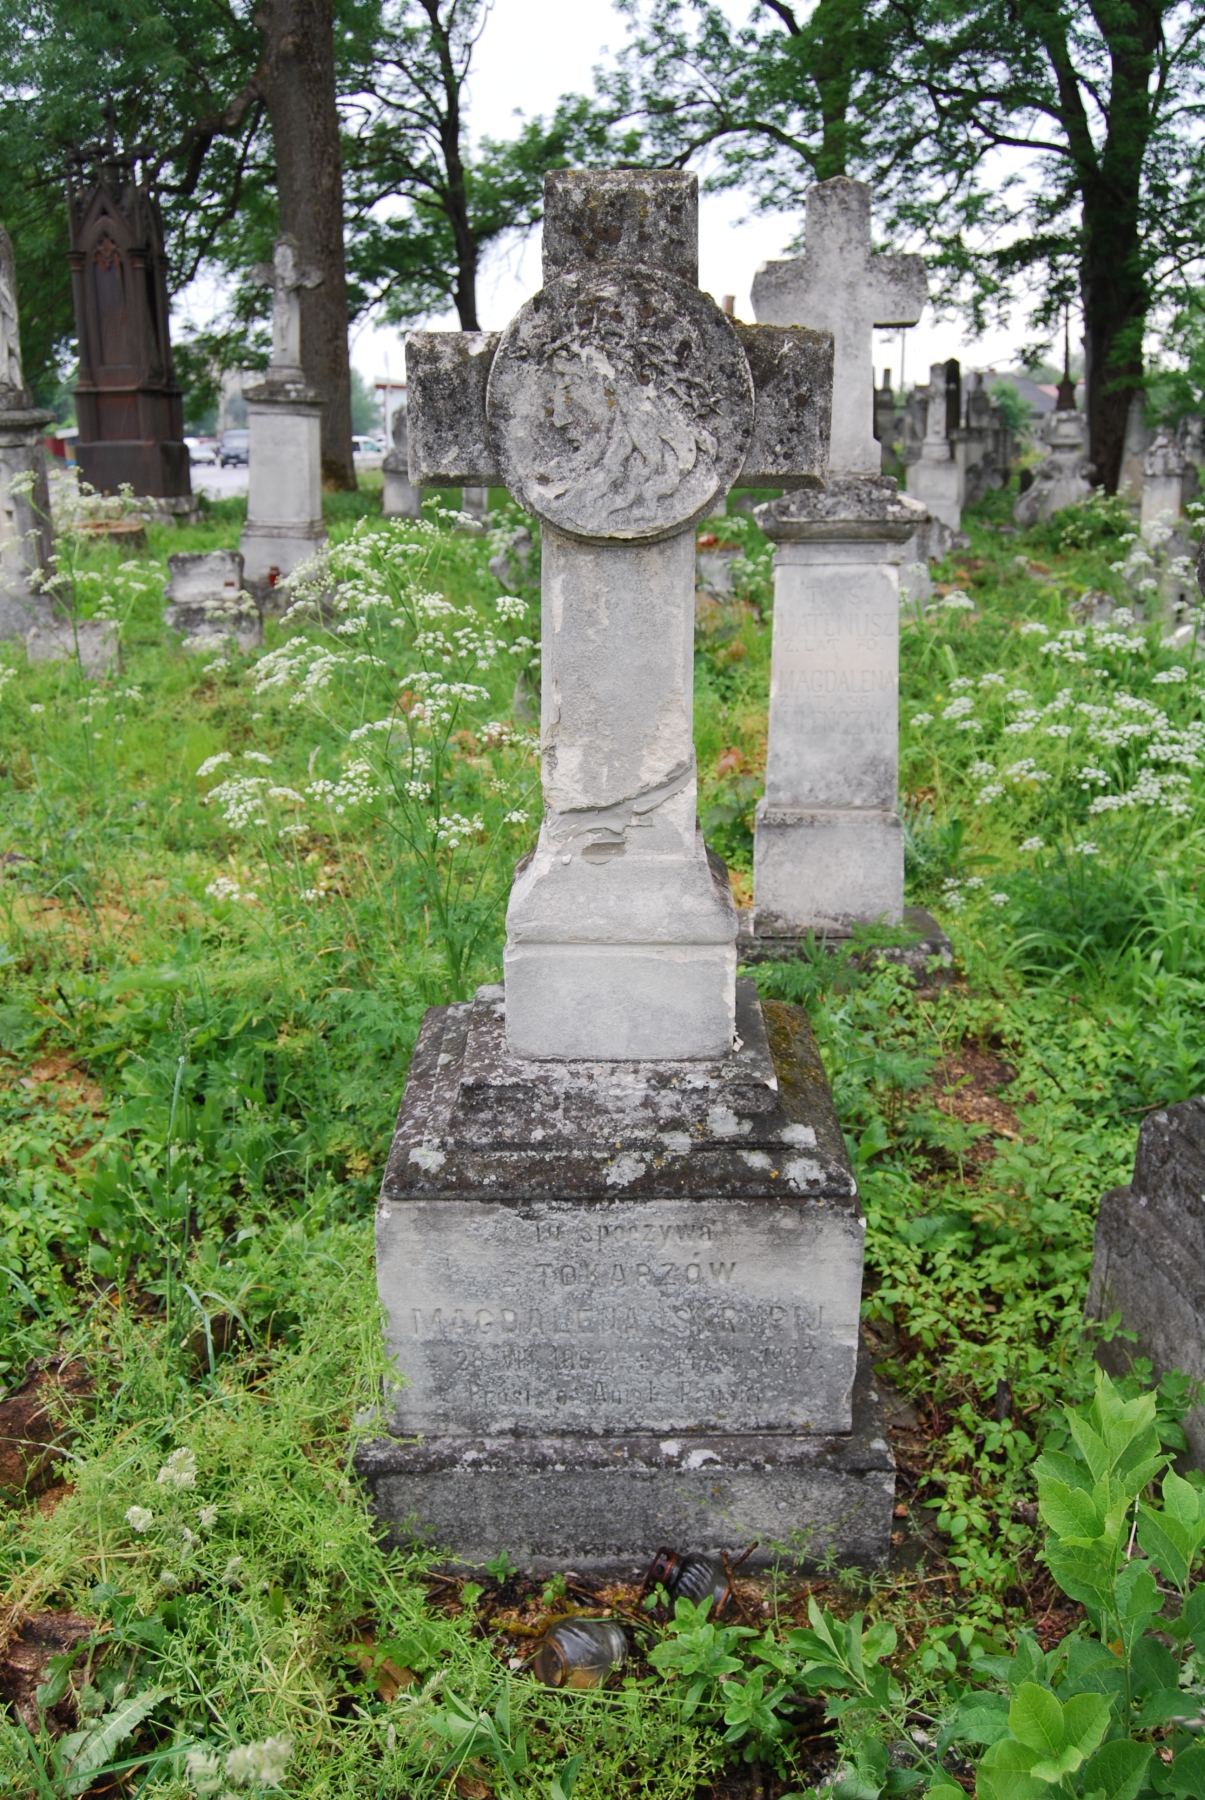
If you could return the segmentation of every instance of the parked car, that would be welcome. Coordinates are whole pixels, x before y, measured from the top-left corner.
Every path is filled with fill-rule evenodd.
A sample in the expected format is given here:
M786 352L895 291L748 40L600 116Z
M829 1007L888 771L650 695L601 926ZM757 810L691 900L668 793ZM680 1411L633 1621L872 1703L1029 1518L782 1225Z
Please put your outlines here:
M250 433L248 428L236 428L223 431L219 452L219 460L222 467L233 465L247 465L249 461L249 447Z
M352 440L354 462L358 468L373 468L380 467L385 453L385 448L382 442L372 436L364 434L354 434Z
M213 440L194 437L185 437L184 441L189 451L191 464L216 464L219 459L218 447Z

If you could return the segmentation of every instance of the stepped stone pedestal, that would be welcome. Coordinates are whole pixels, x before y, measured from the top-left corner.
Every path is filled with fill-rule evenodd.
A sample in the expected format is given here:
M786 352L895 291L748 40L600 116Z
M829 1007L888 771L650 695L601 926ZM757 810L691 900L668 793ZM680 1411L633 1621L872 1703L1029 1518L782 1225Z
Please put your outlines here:
M734 325L697 286L697 184L679 171L555 172L546 179L543 288L502 334L414 334L407 343L411 470L416 485L504 485L542 522L542 823L537 844L518 866L507 917L506 986L427 1014L410 1073L378 1210L378 1282L400 1387L387 1406L387 1436L361 1448L358 1463L385 1520L432 1537L463 1565L508 1551L532 1566L627 1573L675 1535L699 1546L776 1545L873 1561L885 1552L893 1486L891 1457L869 1399L853 1414L864 1221L821 1066L801 1012L759 1004L752 984L735 982L737 922L725 870L698 833L691 729L695 530L734 486L816 486L826 453L833 343L817 331Z
M535 1567L622 1572L676 1535L730 1549L760 1538L763 1564L783 1542L811 1555L872 1562L884 1553L893 1498L893 1466L870 1382L855 1392L864 1220L822 1067L802 1009L758 1001L752 981L738 982L736 1047L723 1059L648 1063L527 1062L507 1050L503 988L480 988L475 1002L429 1011L412 1066L378 1208L377 1263L391 1355L408 1382L392 1398L391 1437L366 1445L357 1462L384 1516L403 1522L412 1511L466 1563L482 1562L503 1548Z

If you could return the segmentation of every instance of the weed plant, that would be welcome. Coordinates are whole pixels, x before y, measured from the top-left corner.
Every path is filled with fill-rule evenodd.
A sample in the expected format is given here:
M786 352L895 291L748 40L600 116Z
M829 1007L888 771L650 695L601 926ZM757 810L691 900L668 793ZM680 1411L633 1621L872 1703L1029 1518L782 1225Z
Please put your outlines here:
M1205 926L1200 887L1205 708L1196 650L1163 643L1174 620L1139 620L1125 521L1103 506L1027 535L1011 532L1001 497L988 499L929 611L905 621L901 652L902 781L911 901L933 907L955 942L955 979L918 986L859 943L756 971L764 992L808 1005L868 1211L866 1323L880 1373L914 1410L898 1434L900 1514L891 1570L873 1578L831 1571L801 1585L789 1541L753 1622L631 1614L635 1662L602 1691L561 1694L539 1689L496 1611L517 1576L502 1543L488 1589L432 1580L433 1552L382 1542L349 1468L384 1375L372 1266L372 1203L422 1010L498 977L509 862L531 844L539 811L531 707L538 682L536 564L513 553L514 511L480 536L442 512L385 527L364 493L330 503L331 557L257 655L189 657L162 630L160 593L167 553L235 544L242 505L223 501L197 529L151 527L148 557L73 552L77 611L118 621L121 669L88 683L73 662L27 668L9 646L0 680L0 1388L51 1355L84 1363L92 1398L61 1405L67 1455L49 1492L3 1495L0 1637L47 1613L80 1621L77 1646L47 1665L31 1734L12 1712L0 1718L0 1787L24 1800L113 1788L169 1797L243 1791L327 1795L692 1796L735 1758L775 1797L815 1781L806 1740L820 1704L840 1800L942 1785L984 1719L956 1709L984 1685L1039 1686L1064 1710L1076 1702L1049 1644L1075 1626L1077 1593L1039 1553L1040 1457L1071 1456L1067 1408L1097 1406L1082 1310L1099 1194L1127 1176L1144 1111L1205 1088ZM715 522L744 551L732 599L700 611L695 669L700 811L748 900L753 809L764 765L772 597L767 546L749 519ZM1119 1733L1141 1744L1179 1728L1134 1711L1063 1725L1068 1782ZM1126 1416L1173 1448L1190 1393L1172 1381ZM1023 1677L987 1666L1034 1629ZM992 1800L1039 1800L1046 1775L1025 1791L989 1776ZM1027 1742L1007 1703L987 1706L1005 1741ZM568 1607L564 1584L547 1586L545 1614Z

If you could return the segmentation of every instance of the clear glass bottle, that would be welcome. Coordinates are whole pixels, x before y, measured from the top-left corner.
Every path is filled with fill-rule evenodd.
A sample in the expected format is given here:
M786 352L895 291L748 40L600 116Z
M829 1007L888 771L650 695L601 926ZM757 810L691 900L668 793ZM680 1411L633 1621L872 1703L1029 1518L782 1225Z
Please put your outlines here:
M659 1584L664 1587L671 1604L679 1598L684 1598L697 1605L710 1596L713 1602L712 1615L719 1611L729 1590L729 1580L720 1560L697 1553L680 1553L670 1548L662 1548L656 1554L645 1577L644 1590L649 1593Z
M538 1680L551 1687L592 1688L600 1685L612 1669L622 1666L628 1656L628 1643L623 1629L612 1620L574 1619L562 1621L550 1629L540 1643L531 1664Z

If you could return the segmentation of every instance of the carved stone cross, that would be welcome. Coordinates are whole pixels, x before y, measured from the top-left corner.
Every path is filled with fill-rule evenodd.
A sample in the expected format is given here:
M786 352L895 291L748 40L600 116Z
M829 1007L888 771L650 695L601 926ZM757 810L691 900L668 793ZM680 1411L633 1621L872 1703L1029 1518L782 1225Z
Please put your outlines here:
M751 293L757 320L786 325L801 321L834 334L835 356L830 465L834 474L879 474L882 450L873 433L873 328L916 324L927 300L927 281L923 259L916 255L892 255L871 252L870 186L839 176L808 189L805 217L805 256L766 264L755 276Z
M250 272L254 284L273 288L273 344L270 375L299 373L301 366L300 331L300 289L317 287L324 280L321 272L300 264L296 239L286 232L276 240L272 263L256 264Z
M819 486L827 457L833 345L826 333L735 325L697 285L697 183L681 171L555 172L546 175L542 287L502 334L411 334L407 342L411 482L416 486L504 485L542 524L542 764L545 813L536 848L518 867L507 916L506 1031L513 1055L556 1059L714 1058L727 1055L733 1043L736 919L726 875L705 850L696 817L696 773L692 739L695 524L720 506L732 485Z

